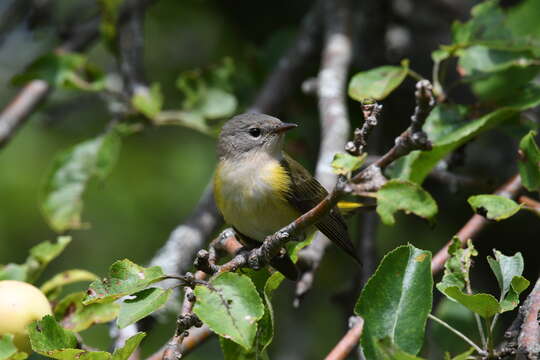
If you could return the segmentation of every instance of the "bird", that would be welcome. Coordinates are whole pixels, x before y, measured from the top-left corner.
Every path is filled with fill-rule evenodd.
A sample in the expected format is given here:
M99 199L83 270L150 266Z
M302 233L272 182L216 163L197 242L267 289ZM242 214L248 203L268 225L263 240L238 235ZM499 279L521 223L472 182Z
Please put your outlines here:
M283 151L284 136L286 132L297 127L295 123L286 123L275 117L260 113L245 113L233 117L223 125L217 143L218 162L214 177L213 187L216 204L226 223L232 226L239 236L239 240L246 248L254 248L260 245L268 235L273 234L315 206L329 194L324 187L299 163ZM316 228L359 263L358 255L348 233L347 226L337 207L335 207L315 224ZM288 255L282 252L271 260L270 265L291 280L297 280L299 276L298 270Z

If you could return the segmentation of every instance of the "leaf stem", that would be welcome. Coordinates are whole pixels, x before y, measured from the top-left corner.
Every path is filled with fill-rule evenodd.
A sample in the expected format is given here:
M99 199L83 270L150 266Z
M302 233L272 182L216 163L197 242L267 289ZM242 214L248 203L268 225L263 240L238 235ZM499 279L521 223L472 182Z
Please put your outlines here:
M486 352L483 350L475 343L465 335L447 323L435 316L431 314L428 314L428 317L434 321L435 321L442 325L461 338L474 348L480 355L486 355Z

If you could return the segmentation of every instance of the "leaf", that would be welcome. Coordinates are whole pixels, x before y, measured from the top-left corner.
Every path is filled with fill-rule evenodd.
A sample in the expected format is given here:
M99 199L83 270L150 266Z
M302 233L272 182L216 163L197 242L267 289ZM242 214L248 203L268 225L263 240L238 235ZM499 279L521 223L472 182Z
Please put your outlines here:
M85 292L76 292L68 295L57 304L54 309L54 314L57 320L61 322L62 327L77 332L85 330L95 324L110 322L118 316L120 306L115 303L105 303L107 304L96 303L85 306L81 303L85 296Z
M431 309L433 281L431 273L431 254L427 251L420 250L410 245L399 247L386 255L373 276L369 280L363 289L355 308L355 313L364 318L364 327L361 339L361 345L367 360L382 358L376 354L376 341L388 337L392 343L410 354L416 354L421 350L427 317Z
M444 289L443 293L450 298L454 300L463 305L472 311L487 319L491 318L497 313L501 312L501 308L498 301L492 295L488 294L479 294L469 295L464 293L456 286L451 286Z
M107 46L108 46L110 50L115 51L116 47L116 27L119 14L119 10L124 0L97 0L100 6L101 14L101 19L100 28L101 36Z
M438 210L437 204L428 192L424 190L418 185L411 182L398 180L391 180L384 184L376 194L377 200L377 208L376 210L385 225L395 225L394 213L400 210L417 215L430 221L432 221Z
M450 153L465 143L482 133L513 117L520 112L528 108L536 106L540 104L540 87L531 87L528 91L521 96L516 96L512 97L514 102L502 107L479 118L468 121L464 121L460 124L456 124L454 115L448 115L449 119L454 119L449 131L445 131L444 135L440 135L436 140L432 140L432 150L428 151L415 151L403 158L397 161L392 172L392 177L407 180L421 184L437 163ZM447 116L444 112L447 108L441 108L440 110L432 112L428 117L424 129L429 129L430 123L435 122L444 122L443 116ZM453 111L463 112L463 110L457 110L450 108ZM428 132L428 138L432 139L432 135ZM439 104L436 109L440 107Z
M215 332L224 338L232 340L242 346L247 350L251 349L253 345L253 341L257 332L257 322L264 314L264 307L261 299L252 281L246 276L233 273L223 273L210 280L208 287L201 285L196 286L194 291L197 298L193 311L205 323Z
M126 259L114 262L109 269L108 277L101 280L97 280L91 283L86 296L82 303L86 305L98 302L99 303L111 302L124 296L138 292L146 288L151 284L162 280L166 278L161 268L158 266L147 268L142 267Z
M210 136L217 137L218 129L213 127L209 126L204 118L200 113L191 111L181 111L170 110L161 112L152 120L157 125L177 125L186 127L198 131L202 133Z
M489 194L487 195L478 195L469 197L468 202L475 212L485 217L490 220L500 221L509 218L520 210L521 206L511 199L502 196Z
M234 113L237 107L237 101L235 96L230 93L218 88L209 88L206 92L206 94L199 106L200 111L203 117L207 119L218 119L230 116Z
M143 114L150 119L154 119L158 115L162 108L164 100L159 83L153 83L148 91L140 91L136 93L133 97L131 101L134 108Z
M475 348L471 348L466 351L452 358L451 360L465 360L470 359L471 355L475 352Z
M26 359L28 355L24 352L19 352L15 345L14 346L13 340L14 336L11 334L4 334L0 336L0 360L21 360Z
M355 100L360 101L370 98L377 100L381 100L385 98L401 84L408 74L408 62L403 62L404 66L383 66L373 69L355 74L349 84L348 92L349 96Z
M44 188L44 199L41 207L46 218L53 229L58 232L74 229L80 229L83 225L81 221L81 215L83 208L83 194L90 179L95 178L101 181L110 173L116 161L120 148L120 137L115 131L111 131L106 134L83 142L56 156L52 168L47 176Z
M9 264L1 268L0 269L0 280L15 280L32 283L36 281L47 266L47 265L59 255L71 241L71 237L67 236L58 237L56 244L48 241L42 242L30 249L30 253L24 264Z
M423 360L423 359L407 353L398 348L396 345L392 343L391 339L387 338L375 342L377 351L380 357L381 358L387 360Z
M160 288L149 288L131 295L135 298L127 299L121 304L120 311L117 322L118 328L123 328L144 318L164 305L167 301L172 292L172 289L165 290Z
M266 352L260 353L256 351L247 351L241 346L230 340L223 338L224 337L219 337L220 346L223 354L223 360L269 360L268 354Z
M146 335L144 332L139 332L127 339L123 347L115 350L112 356L112 360L128 360L131 355L137 348L142 340Z
M354 171L360 168L364 161L366 157L365 153L360 156L354 156L347 153L336 153L331 164L334 171L334 173L344 175L350 175Z
M465 248L462 248L460 240L458 237L454 237L448 249L449 257L445 264L445 269L442 281L436 284L437 289L443 293L446 288L454 286L461 290L465 288L467 284L470 284L469 274L472 263L472 258L478 255L478 253L475 249L470 239L469 239Z
M69 284L78 282L89 281L93 281L98 279L97 275L94 274L85 270L77 269L72 269L59 273L49 280L42 285L40 289L48 298L55 297L59 294L63 286Z
M512 279L510 288L508 292L504 298L500 302L501 308L501 312L511 311L516 308L519 304L519 295L526 289L527 289L530 284L528 280L521 276L514 276Z
M530 191L536 191L540 190L540 151L535 141L536 132L531 131L521 139L519 147L520 149L520 155L518 163L519 170L523 186L527 188Z
M520 252L518 252L512 256L505 256L500 251L493 249L495 258L488 256L487 258L489 265L496 277L501 291L501 299L505 297L510 288L512 280L514 277L522 275L524 267L524 261Z

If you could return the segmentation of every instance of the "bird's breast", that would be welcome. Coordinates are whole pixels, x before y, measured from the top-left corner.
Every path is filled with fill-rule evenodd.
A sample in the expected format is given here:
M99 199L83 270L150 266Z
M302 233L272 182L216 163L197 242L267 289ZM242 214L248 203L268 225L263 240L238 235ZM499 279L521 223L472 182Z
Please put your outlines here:
M289 223L298 216L298 212L291 207L285 197L290 185L290 178L285 170L276 159L260 155L253 156L249 159L242 159L222 160L218 166L215 177L214 188L217 204L226 222L233 226L243 234L259 241L263 241L266 236L273 233Z

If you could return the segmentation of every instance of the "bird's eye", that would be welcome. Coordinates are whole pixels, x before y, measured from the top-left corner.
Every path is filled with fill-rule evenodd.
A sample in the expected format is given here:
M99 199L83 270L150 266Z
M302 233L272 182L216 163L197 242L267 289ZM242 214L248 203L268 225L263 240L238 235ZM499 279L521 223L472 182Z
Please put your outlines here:
M258 138L261 134L261 129L259 128L250 128L248 131L251 136L255 138Z

